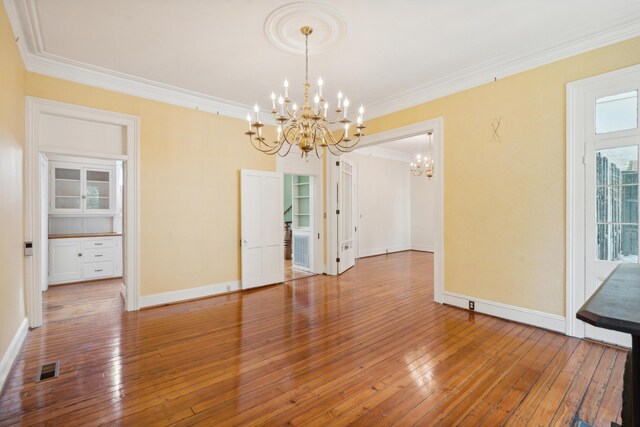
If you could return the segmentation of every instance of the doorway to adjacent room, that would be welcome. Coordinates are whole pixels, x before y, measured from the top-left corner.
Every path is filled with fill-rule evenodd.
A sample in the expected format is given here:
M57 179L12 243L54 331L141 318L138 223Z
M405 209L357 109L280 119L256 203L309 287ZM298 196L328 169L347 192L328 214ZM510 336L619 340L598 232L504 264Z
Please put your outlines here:
M284 263L285 281L306 277L315 274L314 237L316 233L314 225L315 177L306 175L284 174L284 238L285 246Z

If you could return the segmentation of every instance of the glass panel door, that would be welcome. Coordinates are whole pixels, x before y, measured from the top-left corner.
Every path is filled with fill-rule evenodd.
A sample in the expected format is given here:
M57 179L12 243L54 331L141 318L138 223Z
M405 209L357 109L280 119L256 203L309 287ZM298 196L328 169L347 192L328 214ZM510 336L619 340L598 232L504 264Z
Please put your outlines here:
M110 203L111 197L110 193L111 189L111 175L109 171L99 170L85 169L85 178L86 202L85 207L87 211L96 210L108 210L111 208Z
M79 211L81 208L81 169L65 168L54 168L54 199L53 201L55 210L75 210Z
M638 263L638 145L596 150L596 201L597 246L596 255L598 260Z
M584 295L586 301L620 263L639 263L639 212L638 195L639 189L638 164L640 152L640 132L638 128L638 91L635 79L596 89L587 96L585 139L585 272ZM585 337L620 345L630 345L629 335L585 324Z

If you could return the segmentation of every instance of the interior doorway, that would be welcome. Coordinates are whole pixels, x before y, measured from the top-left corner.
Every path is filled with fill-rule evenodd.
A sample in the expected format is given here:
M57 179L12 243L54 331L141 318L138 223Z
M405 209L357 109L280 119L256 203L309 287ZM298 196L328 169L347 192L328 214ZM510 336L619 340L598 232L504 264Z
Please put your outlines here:
M426 137L430 132L433 136L433 149L432 153L435 172L431 180L433 187L433 248L422 243L418 250L433 251L434 269L434 300L442 304L445 298L444 285L444 152L444 120L440 118L429 120L364 137L358 148L370 147L375 148L383 144L418 137ZM326 179L327 247L327 274L335 275L340 273L339 263L341 248L339 241L340 214L342 213L339 208L340 200L339 188L342 175L340 165L342 161L341 157L328 154L326 161ZM363 254L366 249L358 243L357 248L358 256L377 255L381 249L386 253L386 249L372 245L371 254ZM356 221L358 225L357 233L361 235L362 215L367 215L360 209L359 216ZM409 175L409 165L405 164L406 172ZM358 175L363 175L363 170L359 167ZM357 200L358 204L362 205L362 200ZM349 153L344 158L349 160ZM372 231L371 236L377 234Z
M41 224L42 240L47 243L42 245L42 270L47 272L41 276L43 323L47 323L103 314L118 314L125 309L126 288L123 278L124 255L123 250L123 217L125 188L123 162L119 160L108 160L91 157L78 157L41 153Z
M436 203L435 198L435 179L429 175L424 167L416 167L423 164L433 156L429 135L422 134L372 146L364 146L341 156L340 162L349 161L353 164L354 176L354 223L356 258L361 258L411 250L434 253Z
M640 242L638 230L640 226L640 206L638 202L638 166L640 159L640 85L640 66L634 66L568 84L567 116L567 284L566 331L568 335L588 338L628 347L632 344L630 335L595 327L576 319L576 312L590 297L619 263L639 263Z
M315 274L315 251L314 236L317 234L315 230L315 177L307 175L284 174L284 212L283 216L284 226L284 236L285 250L284 263L285 281L311 276Z
M105 164L100 162L120 162L123 182L121 250L123 254L121 265L122 286L119 290L124 297L124 307L128 312L139 309L140 288L139 171L139 117L36 98L27 97L26 108L25 191L25 248L33 247L32 255L25 258L26 298L29 325L32 329L43 324L43 282L49 279L49 215L48 190L50 179L48 163L53 156L65 157L73 162L81 158L90 158L96 165L61 173L60 179L65 191L75 191L74 195L60 198L60 208L69 207L68 215L74 215L86 208L89 199L92 212L104 214L108 196L102 196L100 192L110 185L105 183ZM88 180L92 193L85 199L88 193L76 193L79 187L81 191ZM112 245L115 251L116 242L106 243L98 240L95 249ZM105 267L95 267L94 277L106 272ZM81 250L92 249L88 244L81 244ZM60 264L60 272L64 272L67 267ZM97 260L108 256L103 253ZM80 270L84 273L84 263Z

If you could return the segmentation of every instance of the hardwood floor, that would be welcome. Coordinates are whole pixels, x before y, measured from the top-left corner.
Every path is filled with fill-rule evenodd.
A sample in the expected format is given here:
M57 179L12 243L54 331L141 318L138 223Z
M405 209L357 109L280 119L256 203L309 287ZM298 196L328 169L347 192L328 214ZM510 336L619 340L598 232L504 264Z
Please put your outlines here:
M48 290L43 293L43 319L45 324L52 322L68 320L81 317L92 316L97 314L120 313L124 311L124 303L120 294L121 278L73 284L49 286Z
M313 276L315 273L309 273L296 270L292 268L292 260L285 260L284 268L285 276L285 282L297 279Z
M405 252L364 259L341 277L317 276L260 289L130 313L108 313L53 323L32 331L0 402L0 425L97 425L104 424L141 425L363 425L571 425L577 417L600 427L620 419L622 375L627 352L520 324L433 303L431 253ZM34 383L38 364L61 360L61 375L58 379Z

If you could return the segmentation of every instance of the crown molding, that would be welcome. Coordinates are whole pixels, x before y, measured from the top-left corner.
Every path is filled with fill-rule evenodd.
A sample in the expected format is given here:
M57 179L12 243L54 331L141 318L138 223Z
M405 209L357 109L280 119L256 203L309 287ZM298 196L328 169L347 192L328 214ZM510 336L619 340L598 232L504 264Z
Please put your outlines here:
M28 71L174 105L201 110L211 113L242 119L252 110L251 106L244 104L94 66L46 53L40 33L34 0L3 0L11 25L16 36L23 60ZM421 85L367 105L367 115L369 119L386 115L445 96L491 82L496 78L502 78L595 49L635 37L640 35L640 7L613 20L611 28L594 33L583 34L566 43L558 44L549 48L527 53L515 52ZM270 116L270 111L263 110L263 117L268 117L267 124L275 126L275 122Z
M38 54L26 53L25 65L28 71L75 82L122 93L165 103L231 117L245 120L247 113L253 111L251 106L218 98L173 86L164 84L109 70L103 69L86 64L79 64L66 59L47 54ZM263 117L269 118L263 121L274 126L275 122L270 117L270 111L263 110Z
M491 82L498 78L503 78L586 52L635 37L640 36L640 7L638 10L619 16L610 28L596 33L583 34L568 42L558 44L549 48L523 54L519 52L514 52L504 55L500 58L474 66L440 79L429 82L367 105L367 114L369 118L379 117L396 112L439 98Z
M4 0L4 4L20 50L25 67L28 71L87 85L135 96L151 100L245 120L247 113L253 111L251 106L185 89L98 67L50 54L44 51L44 44L40 35L38 20L33 0L28 0L20 4L19 0ZM264 123L271 125L276 125L268 110L263 110Z

